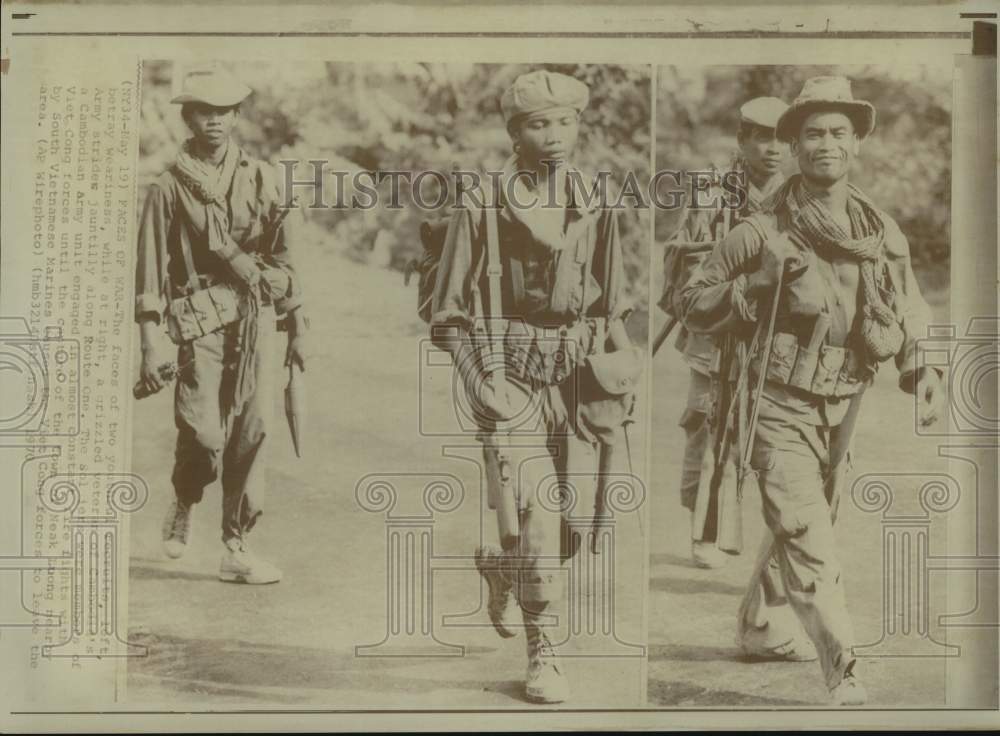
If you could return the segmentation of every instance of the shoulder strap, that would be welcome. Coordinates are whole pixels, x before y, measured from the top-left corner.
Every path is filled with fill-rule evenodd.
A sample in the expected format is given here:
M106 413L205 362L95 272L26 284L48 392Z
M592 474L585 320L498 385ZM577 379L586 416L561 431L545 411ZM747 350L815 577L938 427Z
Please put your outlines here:
M610 283L612 264L612 249L610 246L610 239L612 224L612 219L615 215L613 210L605 210L605 226L603 234L604 258L604 273L602 274L604 282L602 286L603 294L603 311L605 317L609 317L611 309L610 304L611 302Z
M187 220L190 227L186 228L181 224L178 229L178 236L187 285L193 292L199 288L198 274L194 264L190 240L190 234L195 228L186 204L178 199L177 207L184 213L183 217ZM180 182L180 173L175 164L172 169L175 179ZM202 203L195 198L197 206L205 207ZM206 210L205 217L207 222L208 214ZM183 183L179 188L184 189ZM186 196L193 196L189 192Z
M501 291L502 262L500 258L498 224L498 209L499 203L497 193L490 187L485 203L486 231L486 271L488 280L489 302L488 322L492 349L495 359L503 355L504 332L502 319L503 313ZM498 359L494 364L498 383L504 381L504 360Z

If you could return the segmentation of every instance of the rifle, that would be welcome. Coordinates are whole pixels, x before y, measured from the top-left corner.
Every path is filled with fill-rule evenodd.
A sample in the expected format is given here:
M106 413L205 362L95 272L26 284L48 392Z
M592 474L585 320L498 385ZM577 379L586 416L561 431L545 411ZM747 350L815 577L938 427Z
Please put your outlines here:
M517 500L511 477L509 447L509 430L506 422L498 421L493 424L493 431L484 437L484 458L486 466L488 506L496 510L499 535L503 548L510 548L520 536L518 506ZM486 222L486 272L488 279L489 301L489 312L485 311L485 302L481 301L480 314L489 320L479 326L488 330L488 343L493 359L489 364L495 366L493 371L494 385L501 386L505 380L506 358L504 348L506 321L502 317L501 285L502 265L499 248L498 217L498 195L493 193L490 200L491 204L485 208Z

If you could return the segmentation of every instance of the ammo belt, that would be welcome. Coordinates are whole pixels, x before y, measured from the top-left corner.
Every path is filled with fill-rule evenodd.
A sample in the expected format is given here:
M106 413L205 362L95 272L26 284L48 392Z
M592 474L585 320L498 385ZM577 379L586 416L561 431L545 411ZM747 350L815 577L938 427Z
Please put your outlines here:
M605 322L603 318L588 318L563 326L540 326L514 320L508 326L504 342L504 352L507 375L533 388L562 383L573 373L579 363L598 346L603 344Z
M864 387L871 372L861 352L852 348L827 345L821 345L814 349L800 343L794 334L775 332L765 380L798 389L822 397L839 398L853 396ZM755 354L751 360L751 369L758 376L760 369L760 356Z

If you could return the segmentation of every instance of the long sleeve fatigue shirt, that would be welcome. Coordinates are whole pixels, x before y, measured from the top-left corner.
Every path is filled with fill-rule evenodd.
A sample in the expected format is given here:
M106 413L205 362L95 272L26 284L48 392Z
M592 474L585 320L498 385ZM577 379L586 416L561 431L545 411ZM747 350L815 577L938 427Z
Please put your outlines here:
M770 294L763 305L746 293L747 275L760 268L762 250L767 239L791 230L789 209L784 204L772 213L755 215L734 228L696 269L681 295L683 320L688 329L715 335L729 331L749 335L758 319L768 319L770 312ZM850 258L826 258L800 239L793 237L809 268L797 279L783 288L774 331L795 334L801 346L808 343L817 314L824 312L832 319L827 344L864 350L859 328L862 315L859 262ZM918 371L925 365L919 339L926 336L931 314L913 274L908 242L893 219L882 212L885 223L885 250L888 275L895 292L892 308L904 332L903 345L895 356L901 390L913 393ZM841 421L850 402L846 399L826 398L767 380L761 412L793 413L811 425L837 426Z
M716 233L725 217L725 203L721 198L721 188L716 187L717 198L712 207L702 208L688 207L680 229L670 238L670 242L691 243L711 243L719 237ZM689 367L708 376L714 366L716 347L715 342L710 335L691 332L682 325L674 345ZM734 163L730 174L744 175L746 188L746 199L741 209L732 209L730 226L734 227L747 217L760 211L762 202L785 180L779 172L768 184L764 191L749 180L742 162L734 157ZM668 295L666 290L658 306L669 314L673 308L664 301Z
M498 214L499 249L502 264L501 293L503 316L509 319L521 318L529 324L541 327L554 327L572 324L579 316L606 317L609 321L622 318L628 309L624 294L625 280L622 251L615 210L609 209L584 210L571 207L566 208L565 246L557 250L537 240L528 227L504 204ZM465 332L472 329L476 316L481 316L480 297L488 305L489 281L483 260L486 244L486 213L484 209L471 206L455 213L451 220L442 253L433 304L432 334L443 334L441 327L455 327ZM513 281L515 270L520 271L522 299L515 304ZM590 268L583 285L589 251Z
M184 186L171 168L157 178L148 191L139 226L135 310L136 322L153 315L161 323L171 299L186 295L190 280L182 252L184 240L188 243L197 276L220 281L226 278L222 260L209 251L206 238L204 205ZM274 236L271 226L282 202L276 172L268 165L241 152L227 196L231 236L243 251L259 256L263 266L280 269L287 274L289 285L285 293L270 295L279 318L298 308L302 301L301 284L294 267L291 253L296 212L290 212Z

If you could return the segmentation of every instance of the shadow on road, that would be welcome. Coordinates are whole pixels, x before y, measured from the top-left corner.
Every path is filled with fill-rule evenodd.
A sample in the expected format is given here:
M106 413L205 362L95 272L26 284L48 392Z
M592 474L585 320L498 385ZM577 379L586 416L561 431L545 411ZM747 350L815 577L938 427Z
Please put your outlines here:
M813 705L808 701L774 697L769 697L731 690L717 690L698 686L688 681L677 682L650 678L648 682L648 700L650 705L699 707L718 706L788 706Z
M133 560L129 570L130 580L177 580L218 582L218 576L215 574L198 572L162 566L136 564L137 560Z
M660 592L685 595L706 594L732 595L743 597L746 588L719 580L707 579L696 579L669 577L653 577L650 582L650 592Z
M356 657L352 651L269 644L235 639L159 636L143 631L132 631L129 636L129 642L147 647L147 656L129 660L129 675L157 680L171 692L187 692L260 702L291 703L315 702L325 696L319 691L364 691L375 693L390 703L394 693L408 697L451 690L490 692L509 697L515 704L524 702L522 682L455 677L461 671L454 667L445 669L453 674L450 679L430 677L425 671L395 675L391 672L426 667L429 661L427 656ZM457 665L469 662L476 671L484 672L483 661L476 654L491 654L496 650L480 647L466 647L465 657L453 659Z

